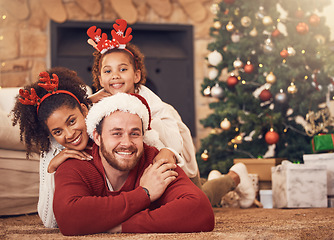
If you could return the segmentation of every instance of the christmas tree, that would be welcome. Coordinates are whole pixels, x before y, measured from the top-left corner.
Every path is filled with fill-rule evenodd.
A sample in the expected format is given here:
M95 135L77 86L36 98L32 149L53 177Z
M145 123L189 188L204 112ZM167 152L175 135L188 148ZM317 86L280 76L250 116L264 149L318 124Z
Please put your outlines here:
M201 120L201 124L212 129L210 135L201 140L201 146L197 154L197 158L201 174L205 176L213 169L226 173L233 164L233 159L238 158L276 157L288 159L293 162L302 162L303 154L312 153L310 141L313 135L323 132L331 132L332 128L329 123L328 109L323 108L329 93L333 91L334 59L330 45L330 30L325 24L325 17L320 17L319 13L331 1L325 0L222 0L211 5L211 11L216 14L210 32L214 40L208 46L209 52L207 59L209 69L208 76L203 80L202 89L203 95L215 99L209 105L213 112L207 118Z

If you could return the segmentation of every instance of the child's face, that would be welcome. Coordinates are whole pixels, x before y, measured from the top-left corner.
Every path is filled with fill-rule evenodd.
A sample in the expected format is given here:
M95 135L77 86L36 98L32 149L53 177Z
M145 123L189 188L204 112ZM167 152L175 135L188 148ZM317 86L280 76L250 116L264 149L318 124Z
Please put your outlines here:
M114 94L119 92L130 93L135 93L135 83L138 83L140 80L140 70L135 71L127 54L122 52L113 52L106 55L102 58L100 74L100 84L105 90L111 94Z
M88 111L87 107L82 103L82 113L77 106L74 110L67 106L63 106L54 111L49 117L46 122L46 124L51 134L57 142L66 148L80 151L86 148L89 139L85 122L85 117Z

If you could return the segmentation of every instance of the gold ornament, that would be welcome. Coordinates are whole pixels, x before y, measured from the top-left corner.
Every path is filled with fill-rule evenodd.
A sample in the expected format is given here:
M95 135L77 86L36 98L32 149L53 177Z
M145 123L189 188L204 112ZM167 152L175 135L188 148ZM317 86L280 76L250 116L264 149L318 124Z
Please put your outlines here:
M258 32L255 26L250 32L249 31L250 36L255 37L258 35Z
M221 28L221 23L219 21L215 21L213 25L214 28L218 30L219 29Z
M233 139L230 141L234 144L241 144L243 139L243 138L240 134L238 135Z
M241 25L244 27L249 27L251 25L251 21L250 17L246 16L245 16L241 18Z
M230 121L226 118L220 123L221 128L224 130L229 130L231 126L231 125Z
M216 3L215 3L211 5L210 10L212 13L212 14L216 15L219 11L220 9L218 4Z
M294 48L290 46L287 48L287 51L290 57L291 56L295 56L296 52Z
M209 151L205 150L204 151L201 155L202 160L207 161L209 157L208 152Z
M203 91L204 96L210 96L211 92L211 90L210 86L207 86Z
M276 81L276 76L272 73L274 72L270 72L266 77L266 82L272 84L274 84Z
M230 20L226 26L226 30L230 32L234 30L235 27L231 21Z
M326 39L323 35L319 34L316 34L314 37L319 44L325 44L326 43Z
M323 132L326 128L328 126L332 125L333 121L334 123L334 118L330 116L330 111L328 107L327 107L323 109L322 109L318 112L310 111L307 113L306 118L305 120L309 123L310 127L307 127L307 125L304 126L307 135L311 137L318 133Z
M240 12L240 8L236 8L234 12L235 16L239 16Z
M269 26L269 25L273 24L273 21L271 17L269 16L265 16L264 18L263 16L262 22L265 26Z
M291 82L290 86L287 88L288 93L293 94L295 94L298 90L294 83L295 82Z
M239 57L233 62L234 69L235 68L237 69L243 67L243 64Z

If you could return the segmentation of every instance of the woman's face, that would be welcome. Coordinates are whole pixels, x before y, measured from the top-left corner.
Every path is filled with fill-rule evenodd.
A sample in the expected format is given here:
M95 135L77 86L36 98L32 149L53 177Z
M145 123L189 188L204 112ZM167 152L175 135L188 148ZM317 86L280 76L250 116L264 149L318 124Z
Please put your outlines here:
M113 52L105 55L102 59L100 73L100 85L108 92L112 95L119 92L130 93L135 93L135 83L139 82L141 77L140 70L135 70L128 55L123 52Z
M66 148L80 151L86 148L89 138L86 127L85 118L88 112L87 107L83 104L81 104L82 111L77 107L73 109L65 105L59 108L52 113L47 120L46 124L51 134L57 142Z

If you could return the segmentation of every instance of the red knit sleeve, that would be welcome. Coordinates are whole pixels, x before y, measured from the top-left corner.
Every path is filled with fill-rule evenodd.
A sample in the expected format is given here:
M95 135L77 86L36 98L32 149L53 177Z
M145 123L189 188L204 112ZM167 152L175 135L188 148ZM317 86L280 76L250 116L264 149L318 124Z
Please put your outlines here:
M157 232L165 233L168 232L192 232L209 231L213 230L215 224L213 211L210 203L207 197L198 187L194 185L179 166L177 169L179 175L175 181L169 185L162 197L149 209L141 211L130 218L122 224L122 232L142 233Z
M103 177L93 164L88 161L72 160L66 160L57 170L55 178L54 211L58 226L63 235L81 235L105 232L118 225L136 213L148 207L150 203L149 199L140 186L131 191L118 193L112 197L108 196L111 192L107 193Z

